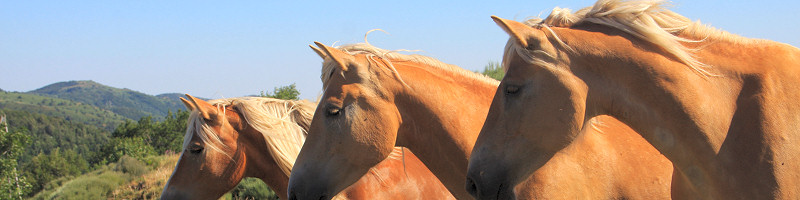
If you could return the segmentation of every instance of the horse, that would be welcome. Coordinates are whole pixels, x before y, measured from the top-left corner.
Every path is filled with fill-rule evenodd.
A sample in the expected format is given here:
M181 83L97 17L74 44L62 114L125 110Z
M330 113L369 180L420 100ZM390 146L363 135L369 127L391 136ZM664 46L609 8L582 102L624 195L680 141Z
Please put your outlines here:
M243 97L206 101L187 95L189 100L181 98L186 107L192 112L188 121L188 127L184 138L183 151L173 173L165 187L160 199L216 199L234 187L245 177L255 177L261 179L283 199L287 198L287 184L294 162L307 133L316 104L306 101L297 101L255 97ZM389 157L373 168L356 182L336 196L337 199L418 199L424 197L440 199L449 199L453 198L436 178L413 153L404 148L395 147Z
M547 160L576 141L586 127L584 122L600 115L609 115L628 125L670 160L676 168L677 180L685 180L692 199L800 199L800 112L800 48L768 40L745 38L695 22L665 8L662 1L633 1L599 0L594 5L575 12L557 7L546 19L533 19L523 23L492 16L493 20L510 36L503 57L503 66L507 71L506 77L502 80L470 159L469 176L474 192L481 198L493 198L510 192L508 186L520 183L519 179L542 167Z
M317 43L318 48L311 46L324 60L321 78L325 89L310 128L308 138L299 155L289 185L290 199L326 199L357 179L358 175L384 158L394 145L411 148L457 199L472 199L464 186L469 156L484 120L499 82L479 74L422 55L406 55L378 48L365 43L347 45L336 48ZM649 199L668 199L672 168L671 163L636 133L613 118L597 118L597 129L589 130L584 145L576 145L575 151L566 151L549 167L561 173L557 176L546 174L532 176L520 190L518 198L567 198L570 194L579 197ZM640 162L641 166L627 167ZM626 166L618 169L615 165Z

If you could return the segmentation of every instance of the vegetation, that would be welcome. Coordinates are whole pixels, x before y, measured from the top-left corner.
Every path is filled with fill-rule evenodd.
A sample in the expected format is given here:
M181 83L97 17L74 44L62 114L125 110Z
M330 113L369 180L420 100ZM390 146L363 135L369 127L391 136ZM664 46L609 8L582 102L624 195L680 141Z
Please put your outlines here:
M265 199L274 200L278 199L277 194L272 190L261 180L257 178L252 178L248 177L243 179L235 188L230 191L228 195L224 196L227 199L231 199L235 200L242 199Z
M145 117L136 122L128 120L115 129L108 141L100 144L95 152L79 155L70 149L62 152L58 147L48 153L40 153L24 165L27 170L26 175L32 179L34 187L32 191L38 193L35 198L48 199L94 199L111 197L113 191L123 184L131 181L135 178L147 173L153 168L163 162L157 156L161 152L170 155L180 151L182 140L189 114L189 111L180 111L174 114L170 112L161 122L153 121L151 116ZM96 170L74 179L70 178L85 173L91 169ZM81 156L81 155L90 155L89 159ZM159 194L163 184L158 188ZM170 167L175 167L173 162Z
M4 123L0 123L0 199L149 199L158 198L174 168L181 150L189 112L180 110L184 107L177 98L183 95L174 93L152 96L126 89L113 88L90 81L71 81L53 84L28 93L0 91L0 115L8 115L8 125L12 131L7 131ZM255 178L246 178L222 198L227 199L277 199L277 195L260 180ZM298 100L300 93L294 84L274 88L271 92L263 90L259 96L283 99ZM481 73L499 80L504 74L498 62L490 62Z
M55 83L33 91L30 93L61 98L96 106L103 109L108 110L131 119L137 119L148 116L155 116L160 117L166 115L168 110L177 110L184 107L177 98L173 99L169 99L153 96L127 89L120 89L107 86L91 81L69 81L63 82Z
M87 172L94 163L89 162L85 156L93 154L99 150L101 145L109 141L108 132L97 127L73 122L62 118L16 110L7 110L8 118L9 124L19 130L25 130L15 132L29 138L13 165L19 169L18 173L30 184L29 190L24 190L23 194L28 195L42 189L47 183L61 177L78 175Z
M480 73L497 80L502 80L505 74L504 70L499 62L491 61L484 68Z
M8 127L14 127L13 131L0 131L0 199L149 199L158 198L177 162L190 112L179 110L184 107L177 98L182 95L173 93L151 96L126 89L117 89L89 81L71 81L53 84L28 93L0 91L0 114L8 114ZM277 195L259 179L247 178L222 198L227 199L277 199ZM292 83L287 86L277 87L271 92L261 92L261 96L297 100L300 93Z
M114 198L121 199L155 199L159 197L168 180L172 173L179 158L179 154L170 153L165 155L152 158L150 159L157 161L152 164L147 166L153 168L140 176L127 183L116 188L112 193Z
M296 88L296 86L293 82L293 84L286 86L276 87L273 91L273 93L269 93L269 91L262 91L260 95L262 97L266 97L279 99L292 100L299 100L299 97L300 93Z
M7 112L11 110L16 111L21 111L27 113L33 113L65 119L75 123L98 127L105 130L110 131L126 118L113 112L83 103L68 100L25 93L9 92L0 92L0 110ZM9 116L11 127L19 127L12 121L19 118L20 113L15 116ZM42 124L50 124L48 123L39 123Z
M41 153L48 154L54 149L73 150L78 154L83 155L88 155L99 150L100 145L108 142L109 138L109 132L98 127L71 121L63 118L42 114L17 110L0 110L8 115L8 123L10 127L22 128L28 130L27 135L32 139L21 158L21 162L28 162L32 157Z
M30 192L31 185L24 176L21 176L21 173L17 167L18 159L23 153L23 148L25 147L29 140L24 129L12 131L8 131L5 121L5 116L0 116L0 199L21 199Z
M157 198L170 175L175 164L178 156L174 154L149 157L146 159L157 161L150 164L147 164L131 157L124 156L117 162L102 166L96 170L73 178L67 177L55 180L46 186L43 191L34 196L33 199L147 199L153 199Z
M23 165L25 170L25 174L31 182L33 191L38 191L44 188L42 187L51 181L61 177L75 176L87 172L89 169L89 164L83 157L72 150L67 150L63 152L57 148L56 149L47 154L41 153Z
M108 143L102 146L100 151L93 160L97 163L103 163L114 162L124 155L130 156L140 160L146 161L145 157L172 152L180 152L187 121L190 113L187 111L180 110L176 113L169 112L164 121L158 122L154 121L151 116L143 117L137 122L127 120L116 129L112 134L112 140Z

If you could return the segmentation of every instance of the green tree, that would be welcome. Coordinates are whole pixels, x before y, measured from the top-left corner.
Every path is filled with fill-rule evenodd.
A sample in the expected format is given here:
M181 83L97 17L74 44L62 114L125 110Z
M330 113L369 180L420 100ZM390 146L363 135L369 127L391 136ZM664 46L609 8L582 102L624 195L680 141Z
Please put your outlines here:
M296 86L294 82L293 84L286 86L276 87L272 93L270 95L269 91L262 91L260 95L262 97L266 97L279 99L292 100L299 100L299 97L300 93L296 88Z
M180 110L176 113L169 112L162 122L154 121L152 116L143 117L137 121L126 120L115 129L111 134L112 138L110 142L102 145L101 150L96 153L92 158L92 163L103 164L117 162L122 156L126 155L142 161L148 162L145 158L152 155L162 154L169 151L174 152L180 152L184 134L187 127L187 121L191 112Z
M9 131L5 122L5 116L0 116L0 199L21 199L29 193L31 192L31 185L18 169L18 159L23 154L25 146L29 143L29 139L27 135L27 131L23 129L19 130Z
M130 137L126 138L122 137L118 137L111 140L111 141L102 147L98 155L94 158L98 164L103 164L117 162L120 158L127 155L128 156L135 158L144 162L146 157L157 154L153 147L145 142L145 139L142 137Z
M87 161L73 150L69 149L62 152L60 148L56 148L47 154L41 153L31 159L29 162L25 164L26 176L30 178L34 192L40 191L46 184L55 179L66 176L76 176L88 171L89 165Z
M190 115L189 111L178 110L178 112L176 113L169 112L164 121L158 123L154 128L153 135L149 135L149 144L159 153L164 153L168 151L175 152L180 152L182 148L183 138L187 128L187 122Z
M22 128L26 129L27 135L30 139L30 143L24 148L24 153L18 161L22 163L26 163L33 157L41 153L47 154L57 147L63 150L71 149L82 155L87 156L97 152L102 145L108 143L109 137L109 132L94 126L67 120L63 118L53 116L46 114L36 113L35 111L13 110L0 109L0 112L8 113L8 126L13 127Z
M497 80L502 80L505 74L505 72L500 63L494 61L490 61L484 68L480 73L490 77Z
M179 110L177 113L168 112L167 116L160 122L154 121L152 116L143 117L137 122L127 120L118 126L112 133L112 138L141 138L144 143L152 147L154 151L160 154L167 151L178 152L180 151L190 112L188 111ZM114 162L117 160L107 160L110 162Z

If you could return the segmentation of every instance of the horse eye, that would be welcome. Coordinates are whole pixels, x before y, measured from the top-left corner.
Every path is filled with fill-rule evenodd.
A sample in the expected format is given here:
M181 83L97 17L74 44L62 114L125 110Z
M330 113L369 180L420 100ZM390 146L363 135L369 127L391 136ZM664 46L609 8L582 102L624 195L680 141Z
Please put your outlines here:
M201 146L197 146L193 145L189 147L188 150L191 154L197 154L201 153L204 149L205 148Z
M519 87L517 86L511 85L507 85L505 89L505 93L508 95L515 94L519 91Z
M327 108L327 110L326 114L329 116L336 116L340 114L341 108L330 106L332 107Z

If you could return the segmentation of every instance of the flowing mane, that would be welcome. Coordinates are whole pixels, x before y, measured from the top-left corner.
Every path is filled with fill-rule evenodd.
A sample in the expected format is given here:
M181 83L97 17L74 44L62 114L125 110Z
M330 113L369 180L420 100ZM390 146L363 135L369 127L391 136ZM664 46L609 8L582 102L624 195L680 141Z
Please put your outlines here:
M570 50L549 27L570 27L579 25L585 22L604 25L623 31L664 50L700 74L708 76L713 74L707 71L708 66L694 58L692 50L680 43L702 42L709 39L727 41L735 43L742 43L756 41L761 41L746 38L704 25L699 22L694 22L683 16L665 8L666 0L642 0L632 1L610 0L599 0L592 6L581 9L573 13L570 9L556 7L546 19L536 18L527 20L523 23L536 28L543 28L550 32L561 45ZM517 45L510 44L506 47L507 51ZM692 38L679 37L680 33Z
M395 77L404 84L405 83L400 77L397 71L392 64L392 60L403 61L409 61L429 66L435 68L450 72L454 74L475 79L490 84L498 85L500 82L484 75L463 69L457 66L442 62L437 59L426 56L413 54L414 55L408 55L397 53L397 51L404 51L402 50L392 51L379 48L366 43L355 43L336 47L336 48L352 55L356 55L360 54L367 55L372 62L376 58L380 58L383 62L387 64ZM332 76L335 69L335 64L330 58L326 58L323 65L321 79L325 88L328 79Z
M224 112L224 107L232 106L243 115L248 124L263 135L271 154L276 160L282 171L288 176L290 173L299 152L306 138L308 128L309 128L316 104L306 101L293 101L268 98L250 97L241 97L239 98L233 98L212 100L208 102L218 107ZM219 148L227 148L220 140L218 134L206 124L199 115L199 111L193 111L190 116L187 131L185 135L183 147L186 148L194 132L210 149L222 152Z

